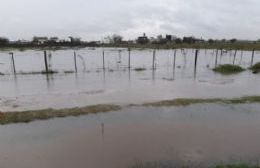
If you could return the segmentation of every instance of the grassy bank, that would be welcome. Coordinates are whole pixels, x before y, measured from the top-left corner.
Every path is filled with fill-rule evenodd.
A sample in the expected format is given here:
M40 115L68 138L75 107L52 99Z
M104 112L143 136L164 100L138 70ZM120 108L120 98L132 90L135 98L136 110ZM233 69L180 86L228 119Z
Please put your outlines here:
M78 108L62 109L52 109L36 110L20 112L0 112L0 124L3 125L15 123L26 123L31 122L37 120L46 120L54 118L59 118L71 116L77 116L91 114L106 112L114 111L118 111L122 109L123 107L122 106L114 105L93 105L95 106L90 106ZM182 106L187 106L195 104L212 103L236 104L255 103L260 103L260 96L248 96L250 97L245 97L230 99L220 99L222 98L216 99L178 99L163 101L149 103L145 103L140 105L127 105L130 106L142 106L147 107L145 106L159 107Z
M191 44L183 43L178 44L174 43L160 44L143 44L145 45L139 44L104 44L100 46L103 47L113 47L118 48L116 47L123 48L133 48L152 49L174 49L187 48L206 49L216 49L235 50L246 50L250 51L255 50L260 50L260 42L254 42L256 43L248 42L237 42L233 43L227 42L217 42L215 43L195 43Z
M53 118L61 118L71 116L77 116L89 114L105 112L114 111L120 110L122 108L120 106L112 105L96 105L94 106L89 106L80 108L62 109L57 110L53 109L48 109L31 111L17 112L12 112L0 113L0 124L3 125L14 123L26 123L31 122L37 120L45 120Z
M184 166L177 165L173 162L172 162L166 161L168 162L148 162L142 163L144 162L138 162L133 165L134 166L129 166L129 168L189 168L202 167L207 168L205 167L212 168L260 168L260 166L259 165L247 164L242 163L234 164L223 165L207 166L190 165L182 165Z
M157 102L149 103L142 104L142 106L152 106L156 107L169 106L186 106L194 104L212 103L216 103L233 104L237 104L254 103L260 103L260 96L250 96L246 97L237 98L229 99L223 99L219 98L207 99L180 99L182 98L178 99L162 101Z
M214 72L215 70L215 72L228 75L229 74L234 74L239 73L244 71L245 70L241 67L237 65L225 64L224 65L220 65L213 69Z
M259 73L260 71L260 62L259 62L255 64L249 69L251 69L253 73Z
M238 41L233 43L229 42L216 42L212 43L204 42L190 43L192 44L184 43L179 43L153 44L136 44L132 43L112 44L98 44L94 46L92 45L74 45L76 46L61 45L57 46L53 45L44 46L46 45L40 46L32 46L28 45L22 46L4 46L0 47L0 51L6 51L21 50L19 51L28 50L54 50L52 51L58 50L62 50L71 49L76 50L81 48L90 47L97 47L128 48L133 48L154 49L173 49L186 48L207 49L215 49L236 50L250 50L248 51L256 50L260 50L260 42L244 42Z

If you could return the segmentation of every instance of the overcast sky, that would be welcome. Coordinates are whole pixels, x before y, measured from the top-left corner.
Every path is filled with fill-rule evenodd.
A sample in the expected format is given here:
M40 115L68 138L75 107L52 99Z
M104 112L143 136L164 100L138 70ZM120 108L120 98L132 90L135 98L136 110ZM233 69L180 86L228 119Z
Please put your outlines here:
M11 39L29 39L33 36L57 36L61 38L65 38L71 35L81 37L85 40L99 40L103 37L116 33L122 35L127 39L133 39L144 32L149 36L154 36L167 33L179 36L190 35L207 38L228 38L251 39L260 39L260 0L0 0L0 36L5 36Z

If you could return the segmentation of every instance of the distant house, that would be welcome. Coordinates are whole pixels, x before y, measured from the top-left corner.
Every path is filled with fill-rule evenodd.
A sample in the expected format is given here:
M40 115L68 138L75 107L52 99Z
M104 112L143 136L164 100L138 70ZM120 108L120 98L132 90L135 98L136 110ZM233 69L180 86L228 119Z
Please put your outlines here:
M149 40L145 33L144 32L143 36L138 37L137 42L139 44L145 44L149 43Z
M37 36L33 37L33 41L31 41L35 44L39 45L44 44L48 42L48 37L35 37Z
M12 43L20 45L25 45L30 44L30 41L24 40L23 39L21 40L15 41Z
M166 35L166 40L170 42L173 41L174 41L178 38L176 36L172 35Z
M59 38L57 37L51 37L49 40L49 42L57 43L59 40Z
M81 43L81 39L79 38L74 37L70 36L69 38L71 43L73 44L77 43Z

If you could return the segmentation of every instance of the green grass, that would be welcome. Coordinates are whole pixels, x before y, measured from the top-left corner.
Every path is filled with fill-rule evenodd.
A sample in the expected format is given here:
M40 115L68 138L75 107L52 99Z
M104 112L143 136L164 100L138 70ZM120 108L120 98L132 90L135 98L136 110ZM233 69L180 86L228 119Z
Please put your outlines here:
M260 166L245 164L231 164L229 165L219 165L214 168L260 168Z
M244 70L243 68L237 65L225 64L224 65L220 65L213 69L213 71L223 74L233 74L243 72Z
M160 107L167 106L188 106L194 104L214 103L234 104L238 104L253 103L260 103L260 96L249 96L247 97L236 98L230 99L223 99L219 98L207 99L195 99L181 98L172 100L158 101L160 102L146 103L142 104L142 106L149 106Z
M98 113L114 111L118 111L122 109L123 107L122 106L114 105L95 105L91 106L83 107L79 108L57 109L51 109L35 110L19 112L0 112L0 124L3 125L15 123L26 123L31 122L37 120L46 120L54 118L58 118L72 116L77 116ZM146 106L159 107L182 106L187 106L195 104L212 103L236 104L255 103L260 103L260 96L249 96L247 97L236 98L230 99L223 99L219 98L213 99L178 99L162 101L149 103L145 103L140 105L127 105L130 106L141 106L148 107Z
M18 72L17 75L36 75L43 74L41 75L52 74L56 74L59 72L57 71L49 70L51 71L46 72L48 71L39 71L25 72Z
M72 70L67 70L69 71L64 71L65 74L71 74L76 72Z
M77 116L89 114L98 113L103 112L116 111L121 109L121 107L116 105L96 105L92 106L89 106L80 108L62 109L52 109L36 110L32 111L16 112L10 112L0 113L0 124L3 125L14 123L26 123L31 122L37 120L45 120L53 118L59 118L71 116Z
M185 165L181 166L178 164L174 164L176 163L167 161L165 162L145 162L137 161L136 163L131 166L128 167L131 168L188 168L199 167L196 165ZM260 168L260 166L258 165L247 164L239 163L240 164L235 164L221 165L209 166L209 168ZM205 166L204 166L202 167L207 167Z
M160 44L143 44L145 45L139 44L104 44L99 47L110 47L115 48L113 47L126 48L131 48L150 49L178 49L183 48L210 49L216 49L235 50L245 50L249 51L256 50L260 50L260 42L254 42L256 43L248 42L237 42L233 43L227 42L218 42L210 44L211 43L195 43L191 44L183 43L178 44L174 43Z
M139 67L137 68L135 68L134 71L139 71L137 72L143 71L147 70L145 69L147 68Z
M260 71L260 62L259 62L255 64L251 67L249 68L251 69L253 73L259 73Z

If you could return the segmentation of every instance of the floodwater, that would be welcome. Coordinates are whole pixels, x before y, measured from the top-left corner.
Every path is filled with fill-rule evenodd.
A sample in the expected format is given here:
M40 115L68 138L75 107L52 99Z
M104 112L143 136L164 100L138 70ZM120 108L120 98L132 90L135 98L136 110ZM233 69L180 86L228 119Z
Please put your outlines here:
M152 107L138 107L124 108L122 111L76 117L72 117L42 121L38 121L26 124L19 124L0 126L0 162L1 168L12 168L16 167L23 168L69 168L73 167L82 168L127 168L139 161L145 162L154 161L170 161L176 165L205 165L240 162L259 163L260 151L259 143L260 141L260 121L259 104L228 105L222 104L199 104L185 107L160 107L156 108Z
M0 77L0 111L20 111L32 109L57 108L62 108L91 105L96 104L121 104L140 103L177 98L206 98L219 97L229 98L260 94L260 80L259 75L252 74L249 70L239 74L226 76L214 73L211 69L215 67L216 57L216 51L212 50L200 50L198 58L198 63L196 72L194 68L195 54L194 49L177 50L176 61L176 65L173 69L174 50L157 50L155 60L156 70L152 71L153 55L153 50L131 50L131 70L128 69L128 49L94 48L76 49L78 74L64 73L66 71L74 71L74 50L67 49L54 51L48 51L48 68L59 72L58 74L50 75L14 75L13 72L10 51L0 51L0 73L8 74ZM15 68L17 73L39 72L45 70L43 51L37 50L28 50L24 51L14 51ZM235 58L235 51L230 51L221 55L220 50L218 53L218 64L233 63L240 65L247 69L250 65L252 52L248 51L237 51ZM260 61L260 53L256 51L254 62ZM134 70L136 68L144 68L147 70L138 72ZM103 50L105 59L104 63L105 71L103 69Z
M7 168L69 168L73 167L80 168L126 168L138 162L170 161L176 165L196 165L205 166L223 163L243 162L258 163L260 155L260 112L259 114L260 104L247 104L235 105L219 103L211 104L199 104L183 107L144 107L138 106L130 107L125 105L180 98L229 98L254 95L260 95L260 76L248 71L234 75L221 75L213 72L216 60L216 52L212 50L200 50L198 60L197 70L194 69L195 50L177 50L176 64L174 69L174 50L157 50L155 62L156 70L152 70L153 56L153 50L131 50L131 69L128 68L128 53L127 49L91 48L76 50L77 67L78 73L63 73L67 71L74 71L74 50L66 50L48 51L48 68L60 73L52 75L14 75L9 51L0 51L0 74L5 74L0 76L0 111L20 111L32 109L55 108L62 108L102 104L118 104L124 106L121 111L88 115L79 117L71 117L34 122L23 124L15 124L0 126L0 168ZM45 69L43 51L34 50L14 51L15 67L17 73L39 72ZM235 50L218 56L218 64L235 63L247 68L251 65L251 51L238 51L234 58ZM260 61L260 53L256 52L254 62ZM144 71L135 71L134 68L144 68ZM103 68L103 50L105 54L104 69Z

